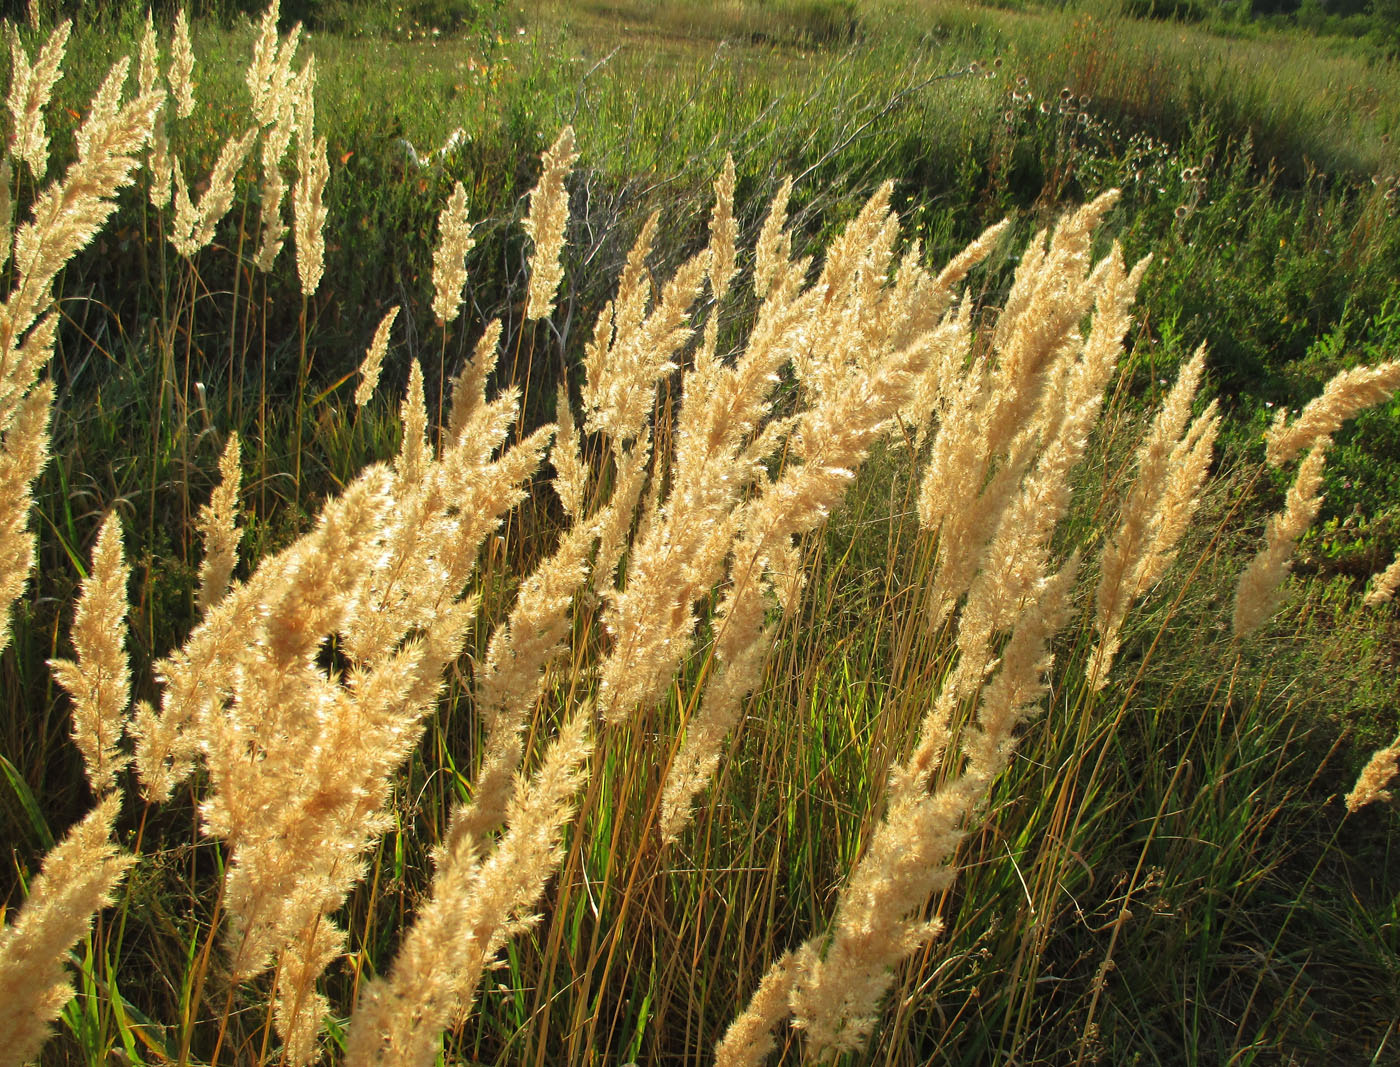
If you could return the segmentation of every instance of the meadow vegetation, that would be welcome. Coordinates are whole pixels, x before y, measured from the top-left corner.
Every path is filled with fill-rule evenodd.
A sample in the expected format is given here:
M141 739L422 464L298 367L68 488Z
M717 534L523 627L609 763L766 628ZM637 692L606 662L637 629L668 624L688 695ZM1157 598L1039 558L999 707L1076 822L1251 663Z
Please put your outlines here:
M0 208L7 298L0 310L0 694L0 900L0 1063L136 1063L1386 1063L1400 1040L1400 865L1394 856L1400 499L1399 78L1375 29L1233 12L828 0L583 4L337 3L142 8L113 1L75 27L58 1L13 12Z

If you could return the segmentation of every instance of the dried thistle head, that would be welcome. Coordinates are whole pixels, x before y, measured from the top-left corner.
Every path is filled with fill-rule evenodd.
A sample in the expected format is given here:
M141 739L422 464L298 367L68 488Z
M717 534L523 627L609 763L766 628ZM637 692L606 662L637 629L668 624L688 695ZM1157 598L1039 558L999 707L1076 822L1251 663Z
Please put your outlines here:
M463 290L466 281L465 256L475 244L471 234L473 228L467 217L467 195L463 182L457 181L451 196L439 215L439 232L438 243L434 251L432 277L435 293L433 308L439 320L444 324L454 321L460 312Z
M526 317L532 320L544 318L552 313L562 272L559 262L568 216L568 197L564 182L577 156L572 126L565 126L552 147L542 156L543 170L539 181L530 195L530 208L523 225L534 246L531 254L529 296Z

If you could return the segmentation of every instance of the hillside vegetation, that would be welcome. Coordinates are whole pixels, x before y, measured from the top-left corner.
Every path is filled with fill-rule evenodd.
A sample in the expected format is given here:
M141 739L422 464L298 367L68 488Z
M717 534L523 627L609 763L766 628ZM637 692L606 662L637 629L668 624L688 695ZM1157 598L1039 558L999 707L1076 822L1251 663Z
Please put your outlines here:
M0 1064L602 1063L1166 1064L1387 1063L1400 1039L1400 865L1394 854L1400 502L1400 90L1383 5L1349 11L959 5L909 0L626 0L510 6L449 0L195 6L94 4L76 25L62 0L10 10L0 324L0 693L0 900Z

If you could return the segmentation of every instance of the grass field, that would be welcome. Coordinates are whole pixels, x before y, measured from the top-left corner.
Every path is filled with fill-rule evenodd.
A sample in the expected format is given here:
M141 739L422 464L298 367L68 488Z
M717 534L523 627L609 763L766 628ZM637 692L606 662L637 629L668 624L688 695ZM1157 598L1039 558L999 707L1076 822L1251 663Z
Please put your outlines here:
M1262 19L1130 19L1116 7L821 0L538 2L451 31L386 8L294 39L248 17L194 19L193 107L183 107L170 19L155 20L156 63L141 65L145 12L116 2L71 32L42 122L50 158L35 162L34 117L10 72L0 410L0 584L11 607L0 662L0 897L11 909L0 945L1 1063L655 1063L1386 1064L1400 1047L1400 877L1394 800L1344 806L1370 756L1397 735L1399 625L1379 579L1400 546L1400 186L1400 76L1375 42ZM13 38L28 64L64 13L55 2ZM151 147L164 136L182 172L173 189ZM123 54L133 59L121 95L98 89ZM264 245L272 217L288 227L277 255Z

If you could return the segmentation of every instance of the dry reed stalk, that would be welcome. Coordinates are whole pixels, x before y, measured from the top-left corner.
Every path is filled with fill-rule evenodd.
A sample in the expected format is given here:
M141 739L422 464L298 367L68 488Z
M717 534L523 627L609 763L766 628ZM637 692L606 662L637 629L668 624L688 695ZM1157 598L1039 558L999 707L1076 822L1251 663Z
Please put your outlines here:
M293 226L298 274L303 295L312 296L318 287L324 270L324 227L328 213L322 199L329 175L325 137L316 138L314 128L315 65L314 58L308 60L300 76L295 105L297 141L298 145L297 176L293 190Z
M362 407L369 402L377 386L391 331L401 309L397 304L380 321L359 371L361 378L353 398L356 407Z
M1324 436L1314 440L1287 493L1284 510L1271 516L1267 526L1264 546L1241 575L1235 592L1233 614L1233 631L1237 640L1249 635L1273 614L1281 597L1281 587L1286 576L1299 538L1311 524L1320 507L1322 474L1330 438Z
M257 54L247 73L250 86L259 86L253 91L255 115L262 130L260 201L262 232L255 262L258 269L264 273L269 272L282 247L287 231L282 215L282 203L287 189L281 168L296 128L296 101L300 77L309 77L309 70L299 77L291 70L298 39L299 25L276 54L271 70L264 72Z
M1096 225L1117 200L1117 190L1111 190L1059 221L1048 241L1038 233L1019 263L1010 293L992 338L991 356L973 363L949 388L920 487L919 508L921 526L937 536L936 579L928 598L935 627L965 592L987 557L988 547L1037 450L1037 442L1052 435L1063 414L1062 391L1070 382L1068 372L1085 343L1077 327L1109 280L1110 261L1092 265L1089 244ZM1131 300L1133 286L1117 281L1121 300ZM1129 277L1139 276L1145 264L1139 264ZM1109 313L1122 319L1123 308Z
M565 180L578 156L572 126L564 126L552 147L543 154L541 177L529 196L530 204L523 226L533 245L529 267L530 276L526 317L530 321L548 317L553 311L562 272L559 260L568 218L568 199Z
M77 660L55 659L49 662L54 680L68 692L73 702L73 738L82 755L90 787L99 797L116 786L116 776L129 761L118 748L127 720L131 695L130 671L125 648L127 601L126 589L130 574L123 555L119 518L113 512L104 521L93 553L91 571L83 581L70 637Z
M240 483L240 442L236 433L231 434L219 461L220 481L207 505L202 506L197 517L196 524L204 542L204 556L199 569L199 586L196 601L201 613L205 613L226 594L231 574L237 562L237 550L242 531L236 524Z
M178 160L172 161L175 190L175 215L170 235L171 243L180 255L188 259L213 242L216 227L232 207L234 196L234 178L249 154L257 134L256 129L250 129L238 136L231 136L224 144L208 179L208 187L200 197L198 205L191 204L185 179Z
M193 73L195 62L190 36L188 19L185 10L182 6L176 14L172 44L171 61L168 78L176 106L175 112L178 119L188 118L194 111L194 86Z
M1391 793L1385 788L1400 770L1400 736L1391 744L1376 751L1361 772L1352 790L1344 800L1349 813L1354 813L1368 804L1380 800L1391 800Z
M7 24L12 63L11 83L6 105L13 119L9 145L12 157L27 164L32 177L38 182L47 171L49 140L44 118L44 111L48 104L55 84L62 76L61 67L72 25L71 20L63 20L51 33L32 64L13 26Z
M9 261L12 249L14 206L12 200L13 169L8 154L0 162L0 269Z
M1036 713L1050 664L1049 641L1063 624L1078 561L1073 559L1054 576L1043 581L1015 621L998 669L981 693L976 725L967 731L962 748L965 764L961 772L930 793L931 764L919 761L919 754L943 747L944 740L927 734L943 728L938 716L929 715L912 759L893 768L883 817L839 897L831 932L804 942L791 961L779 960L774 969L791 970L788 1006L795 1027L805 1034L807 1051L819 1060L861 1048L875 1023L879 1005L892 982L894 966L920 949L943 929L940 921L919 918L930 895L955 880L953 857L967 826L1015 749L1014 729ZM726 1063L759 1064L769 1049L756 1032L782 1021L773 1004L752 1003L730 1027L744 1036L745 1056L727 1052Z
M1137 477L1124 502L1119 527L1112 540L1106 544L1101 557L1094 624L1097 641L1086 665L1087 680L1094 691L1102 689L1121 640L1122 626L1133 603L1164 574L1176 556L1177 547L1198 507L1201 489L1209 467L1220 422L1216 401L1187 426L1204 365L1204 346L1180 368L1176 382L1157 413L1137 453Z
M94 913L112 903L114 890L136 858L122 853L110 840L112 828L120 808L120 795L111 792L46 855L41 873L30 884L28 897L13 921L0 928L0 1035L0 1067L16 1067L37 1057L51 1026L75 992L63 969L69 950L89 931Z
M551 453L551 463L555 471L555 476L551 484L566 514L572 522L577 522L583 514L589 479L589 469L582 455L580 438L575 425L567 386L561 382L557 395L556 418L559 428Z
M1328 382L1322 394L1308 403L1296 419L1289 422L1286 409L1278 412L1266 438L1266 459L1276 468L1336 432L1342 424L1362 411L1386 400L1400 385L1400 360L1372 366L1363 366L1339 372Z
M453 443L460 442L469 425L474 425L475 417L485 404L487 378L495 368L498 357L498 347L502 329L501 320L493 320L485 328L474 349L473 355L454 378L448 420L448 440Z
M1390 602L1397 588L1400 588L1400 552L1384 570L1373 576L1370 583L1371 587L1364 599L1364 606L1370 607Z
M15 281L0 310L0 608L5 620L0 627L0 650L9 640L9 610L27 579L35 541L26 530L33 483L48 455L48 420L54 390L48 383L35 384L39 372L51 356L56 326L52 305L52 284L60 268L99 231L115 208L114 193L130 182L163 96L155 91L117 107L101 92L78 134L78 156L59 181L48 184L33 200L30 219L14 232L12 267ZM125 62L115 65L103 87L121 84L126 68Z
M507 830L491 852L483 853L482 843L469 834L455 835L438 858L430 895L406 934L388 975L366 983L349 1025L345 1062L348 1067L382 1064L427 1067L439 1053L441 1032L468 1011L483 971L509 938L534 923L533 908L562 856L561 844L592 749L587 710L575 713L549 747L533 779L518 778L506 812Z
M714 184L715 204L711 214L709 227L710 233L708 274L715 303L722 303L737 269L735 248L737 228L733 213L736 178L732 154L727 154L724 166Z
M475 243L471 236L472 226L467 217L467 196L463 182L457 181L451 196L439 215L438 228L438 242L433 255L432 279L435 293L433 309L441 323L449 323L455 320L460 312L464 287L467 277L465 258Z
M249 89L252 113L259 128L266 129L282 121L285 101L293 80L291 67L300 41L302 29L300 23L295 25L285 40L280 40L277 28L280 3L274 0L262 17L251 60L245 74L245 81Z

